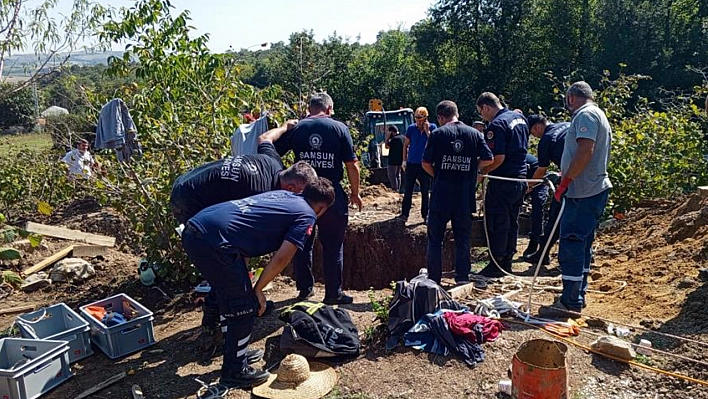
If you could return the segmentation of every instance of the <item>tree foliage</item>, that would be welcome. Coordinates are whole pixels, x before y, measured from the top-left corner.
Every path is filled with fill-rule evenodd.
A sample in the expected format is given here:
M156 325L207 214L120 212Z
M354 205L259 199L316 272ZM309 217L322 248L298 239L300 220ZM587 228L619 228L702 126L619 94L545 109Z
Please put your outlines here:
M29 88L25 88L15 92L12 96L0 97L0 129L8 128L14 126L22 126L28 131L32 129L34 122L35 107L33 95ZM13 91L17 85L0 83L0 92L5 91Z

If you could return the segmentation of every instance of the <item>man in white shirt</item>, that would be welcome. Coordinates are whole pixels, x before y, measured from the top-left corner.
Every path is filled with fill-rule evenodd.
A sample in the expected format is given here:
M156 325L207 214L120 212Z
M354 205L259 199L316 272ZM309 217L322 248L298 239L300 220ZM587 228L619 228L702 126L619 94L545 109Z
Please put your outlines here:
M62 160L69 166L68 172L70 177L73 178L79 177L89 179L92 175L92 168L96 167L97 164L89 151L89 145L88 141L84 139L80 139L76 144L76 147L67 153Z

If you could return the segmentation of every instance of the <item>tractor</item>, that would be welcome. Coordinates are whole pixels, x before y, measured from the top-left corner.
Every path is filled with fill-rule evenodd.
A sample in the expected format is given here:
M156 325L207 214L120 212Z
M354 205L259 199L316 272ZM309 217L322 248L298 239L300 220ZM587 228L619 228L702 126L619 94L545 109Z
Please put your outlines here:
M384 110L381 100L375 99L369 100L369 111L365 114L363 130L365 137L372 137L368 147L368 151L363 157L364 163L368 166L371 173L369 180L371 184L379 184L383 183L388 184L388 180L386 172L386 168L388 164L388 150L384 145L387 135L388 127L392 125L396 126L401 134L404 134L408 126L414 123L413 113L415 112L410 108L402 108L395 110Z

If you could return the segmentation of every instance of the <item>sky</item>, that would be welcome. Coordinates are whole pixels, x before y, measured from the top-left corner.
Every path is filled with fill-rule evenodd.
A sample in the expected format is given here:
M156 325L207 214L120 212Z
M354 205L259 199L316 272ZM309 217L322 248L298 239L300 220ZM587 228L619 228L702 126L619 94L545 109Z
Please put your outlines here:
M191 13L191 25L197 28L198 34L210 33L209 48L214 52L223 52L231 47L236 50L249 48L253 50L259 49L261 43L288 42L290 34L304 30L313 30L316 41L321 41L336 31L338 35L348 38L353 42L359 37L361 43L375 43L377 33L382 30L394 29L400 26L407 29L420 20L426 18L426 13L434 1L430 0L273 0L204 0L200 1L188 0L172 0L176 13L188 8ZM72 0L59 0L55 15L68 12L71 8ZM121 0L97 0L101 3L116 7L133 5L133 1ZM116 46L113 50L123 50L122 46ZM29 4L39 2L32 0Z

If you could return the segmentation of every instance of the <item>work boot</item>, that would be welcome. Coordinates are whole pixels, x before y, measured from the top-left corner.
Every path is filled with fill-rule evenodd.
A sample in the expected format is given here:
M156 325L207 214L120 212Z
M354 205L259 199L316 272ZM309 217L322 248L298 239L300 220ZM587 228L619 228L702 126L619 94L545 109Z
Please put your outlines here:
M344 305L353 303L353 297L349 296L344 293L340 293L339 297L333 298L324 298L323 303L327 305Z
M262 359L264 355L264 351L262 350L257 349L253 349L251 350L247 350L246 353L247 363L250 364L256 363Z
M230 388L236 388L247 389L261 384L267 381L270 375L269 371L261 370L257 370L248 365L245 369L238 373L223 373L220 379L220 383Z
M562 303L559 295L554 302L550 305L540 307L538 313L540 317L545 318L558 320L577 319L582 317L580 314L582 309L577 309L569 307Z
M525 256L524 255L524 260L534 265L538 264L538 262L540 258L541 253L543 250L543 248L539 248L536 252L527 257ZM542 265L546 266L550 265L550 261L548 253L547 252L543 259Z
M311 286L310 288L302 290L299 291L297 298L298 300L303 301L312 298L314 295L313 289Z
M523 258L525 259L540 249L539 246L539 242L535 240L531 239L533 240L530 240L528 246L523 253Z
M511 272L510 263L504 258L496 258L497 261L500 267L495 264L493 260L490 260L488 264L481 270L476 275L489 278L496 278L506 276L500 268L506 269L508 268L507 272Z

